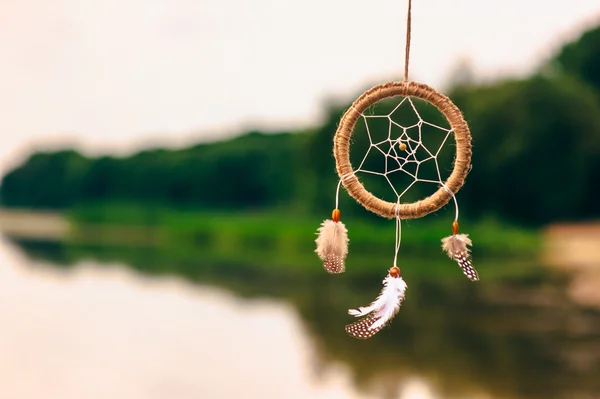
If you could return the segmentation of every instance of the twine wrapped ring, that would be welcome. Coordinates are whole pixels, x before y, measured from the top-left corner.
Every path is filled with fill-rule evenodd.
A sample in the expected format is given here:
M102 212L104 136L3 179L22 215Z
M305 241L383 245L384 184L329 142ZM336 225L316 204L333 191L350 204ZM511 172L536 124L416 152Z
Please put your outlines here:
M343 115L334 138L334 155L336 162L336 168L343 185L351 196L365 208L381 216L388 218L398 217L405 219L422 217L443 207L462 186L469 171L472 153L470 132L467 124L458 108L449 98L424 84L404 82L390 82L371 88L362 94ZM382 100L398 96L412 96L428 102L436 107L445 117L449 123L454 135L456 146L456 152L453 171L444 184L435 193L421 200L411 203L394 203L381 200L368 191L358 179L351 165L349 152L350 140L357 121L364 111L374 104Z

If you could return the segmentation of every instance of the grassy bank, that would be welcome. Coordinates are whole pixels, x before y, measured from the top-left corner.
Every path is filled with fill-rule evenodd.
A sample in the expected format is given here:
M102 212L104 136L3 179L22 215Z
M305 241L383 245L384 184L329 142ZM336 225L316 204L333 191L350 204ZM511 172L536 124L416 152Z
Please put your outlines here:
M170 252L184 256L198 256L200 251L202 258L229 259L234 262L245 257L262 258L266 266L270 264L297 266L314 263L314 242L316 230L322 220L322 215L287 214L278 212L237 214L212 212L184 211L162 208L147 208L118 205L104 205L76 209L69 215L75 229L70 239L82 242L109 245L148 245L168 248ZM541 245L541 239L537 231L510 226L490 219L475 223L463 222L460 232L469 233L474 243L473 256L484 256L496 259L534 258ZM370 223L363 220L347 218L343 220L348 228L353 259L367 267L371 263L390 260L393 254L395 231L395 223ZM451 221L446 218L432 218L427 219L403 221L401 255L445 261L440 250L440 239L451 233Z

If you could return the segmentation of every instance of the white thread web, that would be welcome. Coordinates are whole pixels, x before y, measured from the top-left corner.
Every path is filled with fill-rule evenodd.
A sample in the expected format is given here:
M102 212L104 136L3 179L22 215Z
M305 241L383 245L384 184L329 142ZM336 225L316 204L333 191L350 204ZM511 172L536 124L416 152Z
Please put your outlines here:
M403 197L418 183L434 184L443 187L451 193L455 207L455 220L458 220L458 204L455 196L446 187L438 159L453 133L453 129L429 122L422 117L411 97L402 97L399 103L388 113L367 115L360 113L368 140L368 146L358 168L354 170L354 174L362 173L373 176L379 176L384 178L395 195L395 201L399 207ZM396 220L396 238L395 243L394 266L396 266L401 240L401 220L398 214ZM391 180L394 175L403 176L408 183L403 189L398 189L399 185ZM380 161L372 163L380 170L372 170L366 165L372 153L380 158ZM336 209L339 201L339 191L343 178L339 180L336 196ZM404 125L393 118L396 114L404 121ZM435 137L426 144L425 135ZM400 115L403 108L408 109L409 114ZM426 165L430 167L429 173L423 173ZM362 138L358 137L355 141L360 142ZM454 159L447 156L449 162ZM442 115L438 112L438 118ZM373 106L366 111L372 110Z
M405 195L418 183L433 184L444 187L445 176L441 173L449 170L440 168L439 158L443 150L448 147L447 143L453 141L449 139L453 132L452 128L429 122L422 117L412 97L402 97L399 103L389 112L381 115L361 113L361 117L368 140L366 151L354 173L359 173L384 178L394 194L394 202L401 203ZM362 140L357 138L357 142Z

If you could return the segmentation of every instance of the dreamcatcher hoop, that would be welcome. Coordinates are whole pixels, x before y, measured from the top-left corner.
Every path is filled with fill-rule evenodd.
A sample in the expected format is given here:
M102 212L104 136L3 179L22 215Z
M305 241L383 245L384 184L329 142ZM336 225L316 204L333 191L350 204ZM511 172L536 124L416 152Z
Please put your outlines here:
M350 195L365 208L381 216L389 219L398 217L402 219L419 218L438 210L448 203L451 198L460 190L470 169L472 152L470 130L460 110L449 98L423 83L405 82L391 82L375 86L362 94L343 115L334 137L334 154L337 172L343 185ZM364 111L373 105L383 100L399 96L416 97L433 105L443 114L449 123L454 135L456 146L456 152L453 171L444 184L433 194L421 200L411 203L388 202L375 196L365 188L356 175L350 162L350 140L358 120Z
M394 262L383 282L383 288L380 294L370 305L348 310L349 315L361 318L344 329L352 337L362 339L370 338L390 323L398 312L406 294L407 287L397 263L401 232L401 219L420 218L440 209L453 198L456 209L455 218L452 224L452 235L442 238L442 250L457 263L467 278L472 281L478 281L479 277L471 262L470 247L472 242L468 234L459 234L458 205L455 195L463 185L471 166L472 147L470 130L459 109L449 98L425 84L408 82L408 67L409 63L412 1L408 0L407 32L404 81L387 83L375 86L362 94L343 115L334 137L334 154L339 181L336 193L336 205L331 218L323 221L318 230L316 253L323 262L323 267L328 273L337 274L344 272L349 243L348 230L340 218L341 213L338 208L339 190L342 184L349 194L366 209L388 219L396 218L396 238ZM451 128L447 130L448 135L453 132L456 148L453 170L447 180L443 183L437 162L438 149L435 156L437 169L439 181L428 181L438 183L442 186L430 196L412 203L400 203L402 193L394 203L385 201L368 192L355 174L361 171L362 163L355 172L350 162L350 141L358 120L369 107L385 99L389 99L398 96L404 96L417 112L409 97L421 99L436 107L445 117ZM419 145L421 145L421 125L419 125ZM401 142L400 149L405 150L407 146ZM367 129L371 145L371 136ZM420 123L424 122L419 115ZM391 187L396 191L388 178Z

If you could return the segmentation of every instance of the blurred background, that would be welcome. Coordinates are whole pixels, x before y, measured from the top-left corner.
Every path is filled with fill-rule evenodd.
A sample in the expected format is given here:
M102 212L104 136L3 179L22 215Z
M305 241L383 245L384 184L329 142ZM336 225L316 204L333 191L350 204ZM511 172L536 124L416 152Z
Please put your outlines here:
M374 0L369 2L327 1L154 0L146 1L7 0L0 3L0 231L0 366L2 398L177 399L190 398L567 399L600 399L600 6L597 0L560 2L414 0L411 78L442 90L461 108L473 134L473 167L459 195L461 230L474 240L473 257L482 281L471 284L440 248L440 238L450 234L455 209L450 205L422 219L404 221L399 263L410 290L400 313L388 328L366 342L346 336L347 310L373 301L393 257L394 223L366 212L342 191L339 204L351 238L346 274L328 276L314 252L317 227L335 205L336 176L331 141L341 115L361 92L372 85L403 78L406 1ZM454 146L439 158L444 173L451 171ZM358 130L352 152L365 152L364 128ZM415 199L431 193L436 187L424 185L411 192ZM373 180L367 187L376 192L384 186Z

